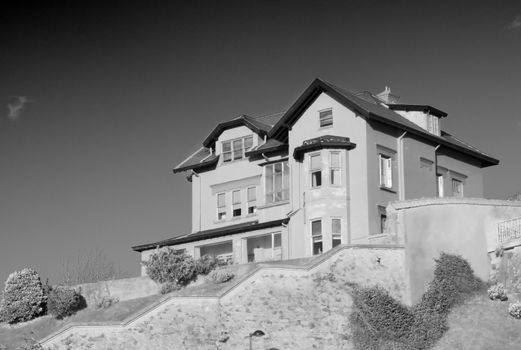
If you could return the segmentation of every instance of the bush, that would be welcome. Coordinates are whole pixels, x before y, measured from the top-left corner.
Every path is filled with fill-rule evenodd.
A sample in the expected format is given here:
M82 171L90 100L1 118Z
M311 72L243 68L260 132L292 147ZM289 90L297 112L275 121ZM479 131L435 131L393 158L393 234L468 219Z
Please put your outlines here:
M509 309L508 310L510 315L517 319L521 319L521 302L517 302L509 305Z
M59 319L72 315L78 311L86 307L86 301L76 290L69 288L57 286L59 287L50 288L47 301L47 312L52 315Z
M353 301L353 311L350 317L351 324L353 325L353 339L355 348L362 349L378 349L383 346L382 341L387 342L396 342L400 343L404 342L414 318L408 308L396 300L384 289L378 286L372 287L362 287L354 286L352 291Z
M502 283L497 283L489 288L487 291L488 297L492 300L497 300L506 301L508 298L505 291L504 286Z
M167 294L178 290L182 288L183 287L174 282L167 282L161 285L161 294Z
M158 250L150 256L148 261L143 262L143 264L146 268L147 275L153 280L162 284L166 282L174 282L180 285L186 285L196 277L196 264L194 259L183 251L177 251L170 248L162 250Z
M213 256L205 255L200 259L196 261L196 274L199 275L206 275L210 273L210 272L222 264L217 258Z
M43 314L45 310L46 299L40 278L37 272L26 267L25 269L11 273L6 280L3 298L0 304L0 320L11 324L30 320Z
M214 270L210 272L208 276L209 280L213 282L214 283L223 283L228 281L234 278L235 276L234 272L232 271L228 268L220 268Z
M464 297L481 289L483 284L474 274L469 264L459 256L442 253L436 263L433 279L429 285L420 302L412 308L408 308L390 296L387 291L380 287L362 288L352 284L353 310L350 319L353 331L353 342L356 349L428 349L439 339L441 338L448 328L447 317L452 307L462 301Z
M110 307L119 302L119 299L116 297L104 296L101 300L97 300L95 304L95 306L99 309L105 309Z

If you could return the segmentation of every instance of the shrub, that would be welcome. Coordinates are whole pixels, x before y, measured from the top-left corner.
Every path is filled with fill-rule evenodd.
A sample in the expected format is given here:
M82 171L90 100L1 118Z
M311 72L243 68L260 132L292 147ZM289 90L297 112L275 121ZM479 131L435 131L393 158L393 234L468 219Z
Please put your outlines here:
M147 275L153 280L159 283L174 282L180 285L185 285L191 281L196 277L196 264L194 259L183 251L177 251L170 248L162 250L158 250L150 256L148 261L143 262L143 264L146 268Z
M413 316L406 306L403 305L392 297L386 290L378 286L372 287L363 287L353 286L352 292L353 300L353 312L351 313L350 320L352 325L353 337L355 348L360 349L378 349L383 346L382 342L396 342L400 343L404 342L413 321Z
M229 269L230 268L219 268L210 272L208 276L209 280L213 282L214 283L223 283L228 281L234 278L235 276L234 272Z
M509 309L508 310L510 315L517 319L521 319L521 302L517 302L509 305Z
M497 300L506 301L508 298L505 291L504 286L502 283L497 283L489 288L487 291L488 297L492 300Z
M181 289L181 286L178 284L174 282L167 282L161 285L161 294L167 294L177 290Z
M222 265L220 261L215 257L214 256L204 255L203 257L196 261L196 274L199 275L206 275L219 266Z
M441 338L448 328L447 317L451 308L461 301L465 296L477 291L484 285L474 274L471 267L464 259L458 256L442 253L436 263L433 279L429 285L420 302L412 308L408 308L393 298L381 287L362 288L351 284L353 300L353 311L350 316L353 333L353 343L356 349L402 349L413 350L430 348L437 340Z
M59 287L50 288L47 301L47 312L52 315L59 319L72 315L78 311L86 307L86 302L84 298L76 290L69 288L57 286Z
M110 307L119 302L119 299L116 297L105 296L98 300L96 301L95 306L99 309L105 309Z
M11 324L30 320L43 314L46 301L41 281L37 272L26 267L25 269L11 273L6 280L3 298L0 304L0 320Z

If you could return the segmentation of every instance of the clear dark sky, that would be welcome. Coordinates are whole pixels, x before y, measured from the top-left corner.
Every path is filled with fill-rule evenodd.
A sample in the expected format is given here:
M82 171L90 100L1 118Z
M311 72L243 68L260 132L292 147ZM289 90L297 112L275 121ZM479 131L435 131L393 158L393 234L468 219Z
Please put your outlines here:
M127 1L107 3L43 2L36 6L24 1L5 1L0 6L0 194L0 284L12 271L29 265L53 281L62 260L89 249L100 247L128 272L137 276L139 256L129 247L183 234L190 230L190 185L183 175L172 175L172 167L198 148L215 125L243 113L253 115L284 111L316 76L349 89L379 92L387 85L406 103L429 104L449 113L441 128L499 158L502 165L485 170L485 195L490 198L504 198L521 189L521 1L415 1L292 1L185 1L181 4L151 5L148 1L137 4Z

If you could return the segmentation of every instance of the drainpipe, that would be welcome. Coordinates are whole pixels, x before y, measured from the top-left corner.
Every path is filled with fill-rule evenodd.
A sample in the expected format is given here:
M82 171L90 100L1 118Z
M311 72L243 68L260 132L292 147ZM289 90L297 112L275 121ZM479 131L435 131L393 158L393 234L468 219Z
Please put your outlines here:
M404 165L404 158L403 139L407 133L407 131L405 131L398 139L398 160L399 164L398 165L399 169L398 173L399 179L398 178L399 186L399 190L398 192L399 196L399 200L402 201L405 199L405 190L404 185L405 187L404 172L405 172Z
M437 170L438 168L437 163L438 165L437 158L437 153L438 149L442 146L439 144L435 147L434 152L434 168L435 172L434 173L436 188L436 192L438 197L440 197L437 174L438 174ZM444 187L444 182L443 185Z

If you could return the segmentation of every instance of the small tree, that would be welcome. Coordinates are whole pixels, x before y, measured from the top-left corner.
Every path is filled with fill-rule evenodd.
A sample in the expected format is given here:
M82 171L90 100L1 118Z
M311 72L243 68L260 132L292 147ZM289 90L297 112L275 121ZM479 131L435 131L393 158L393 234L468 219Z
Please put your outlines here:
M46 299L40 277L37 272L26 267L25 269L11 273L8 277L5 283L5 287L2 300L0 304L0 320L11 324L30 320L43 314L45 309Z
M194 279L197 275L197 265L195 260L189 255L183 251L177 251L170 248L157 250L149 257L149 260L141 263L146 267L146 274L153 280L159 283L173 282L180 285L185 285Z

